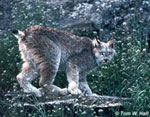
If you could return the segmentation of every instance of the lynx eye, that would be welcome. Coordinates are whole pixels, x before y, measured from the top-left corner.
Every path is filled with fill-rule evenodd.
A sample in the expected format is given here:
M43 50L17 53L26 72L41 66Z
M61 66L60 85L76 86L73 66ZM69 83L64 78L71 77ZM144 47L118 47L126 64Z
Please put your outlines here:
M100 52L101 55L104 55L104 52Z
M109 52L109 55L112 55L113 53L114 52Z

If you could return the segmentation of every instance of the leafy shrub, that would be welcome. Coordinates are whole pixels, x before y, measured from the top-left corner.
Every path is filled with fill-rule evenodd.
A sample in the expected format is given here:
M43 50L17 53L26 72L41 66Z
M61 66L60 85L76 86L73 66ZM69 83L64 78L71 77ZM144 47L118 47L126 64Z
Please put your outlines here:
M116 44L116 55L113 62L112 63L105 65L100 66L100 67L93 72L89 74L89 82L92 89L99 94L104 95L108 95L124 97L129 97L133 98L133 102L130 109L137 110L137 111L142 110L146 110L150 109L150 103L149 99L150 93L149 89L150 87L150 79L149 81L150 73L150 58L149 47L148 49L146 41L143 43L139 41L135 38L134 37L126 40L118 41Z

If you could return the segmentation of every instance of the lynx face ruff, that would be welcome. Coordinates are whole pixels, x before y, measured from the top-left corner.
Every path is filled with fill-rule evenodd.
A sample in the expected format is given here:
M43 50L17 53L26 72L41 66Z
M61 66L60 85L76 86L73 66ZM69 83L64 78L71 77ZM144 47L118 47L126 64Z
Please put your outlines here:
M24 31L13 30L13 33L18 40L19 47L24 63L22 66L22 70L17 77L17 79L20 85L24 90L26 92L34 93L37 96L42 96L42 92L31 84L31 80L32 81L40 75L40 86L47 92L51 94L66 95L69 93L77 95L82 93L82 94L91 96L93 95L88 85L86 78L87 73L94 68L103 63L105 63L111 60L115 53L114 46L114 40L111 40L106 43L100 41L95 39L91 40L86 37L79 37L63 31L54 28L44 27L36 25L29 28ZM54 85L53 84L56 75L59 70L66 70L67 78L69 84L67 88L62 89Z

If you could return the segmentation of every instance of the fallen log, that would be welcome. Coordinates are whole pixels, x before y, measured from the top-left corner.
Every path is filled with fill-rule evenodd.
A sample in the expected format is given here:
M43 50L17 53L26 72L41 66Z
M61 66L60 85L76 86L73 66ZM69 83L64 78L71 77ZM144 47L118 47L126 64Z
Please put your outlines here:
M91 117L95 116L100 117L98 116L109 117L115 117L115 112L122 111L124 108L124 104L127 103L131 103L133 99L129 98L125 98L112 96L97 96L99 97L77 96L69 95L65 96L61 96L57 97L53 95L46 95L42 97L38 98L33 95L29 94L26 94L22 92L16 92L14 93L10 92L6 94L5 93L6 100L10 100L10 102L9 104L4 102L1 103L2 106L6 108L9 107L16 110L16 113L20 114L20 112L23 112L24 115L19 115L22 116L31 116L33 115L40 116L44 117L48 115L52 116L56 115L59 116L70 117L70 116L74 117L78 117L83 114L87 115ZM42 114L44 113L45 115Z
M23 102L18 103L18 102L13 104L18 107L21 106L19 105L29 107L28 106L34 107L36 106L51 105L64 104L68 105L71 104L76 106L85 107L87 106L92 108L96 108L96 107L104 109L104 108L115 107L123 107L124 103L128 102L132 102L132 99L130 98L126 98L111 96L100 96L96 97L92 96L93 97L85 96L75 96L71 95L63 96L56 97L52 95L47 95L43 97L38 98L33 95L29 94L23 94L13 93L9 93L4 96L10 99L19 100L24 100L24 101L23 105L21 103Z

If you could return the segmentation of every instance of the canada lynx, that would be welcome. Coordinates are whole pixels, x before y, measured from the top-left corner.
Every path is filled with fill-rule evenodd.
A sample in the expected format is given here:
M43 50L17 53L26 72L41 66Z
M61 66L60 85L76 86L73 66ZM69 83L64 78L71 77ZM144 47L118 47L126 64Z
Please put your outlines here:
M113 57L115 52L114 47L114 40L111 40L106 43L100 41L96 39L92 40L86 37L79 37L63 31L53 28L48 27L44 27L36 25L29 28L22 32L18 30L13 30L13 33L18 40L19 48L24 62L21 73L16 77L20 85L24 90L26 92L34 93L38 96L42 96L41 90L33 86L31 82L40 75L40 83L39 83L42 88L47 90L50 94L67 95L69 91L69 93L77 95L82 93L82 94L91 96L93 95L88 85L86 78L87 73L94 68L103 63L110 61ZM61 89L53 84L56 74L59 70L66 70L67 77L68 83L68 88Z

